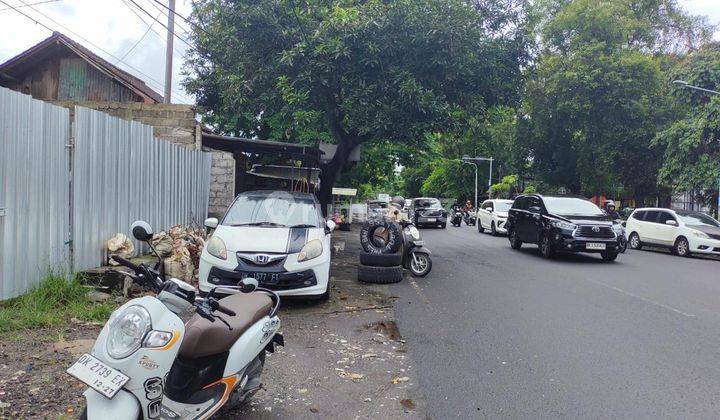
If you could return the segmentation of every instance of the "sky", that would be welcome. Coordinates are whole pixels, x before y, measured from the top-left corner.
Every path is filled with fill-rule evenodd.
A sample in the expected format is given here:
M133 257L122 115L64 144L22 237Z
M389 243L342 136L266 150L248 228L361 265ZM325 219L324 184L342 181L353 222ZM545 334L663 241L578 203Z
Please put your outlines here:
M112 63L142 79L159 93L163 94L165 55L165 28L140 9L143 9L165 25L167 20L166 10L154 0L0 0L0 63L4 62L51 35L51 31L42 25L64 33ZM173 68L172 103L193 103L192 97L180 87L183 58L189 47L175 37ZM691 14L706 15L710 23L720 26L720 0L677 0ZM184 17L190 13L190 0L176 0L176 11ZM176 17L177 32L180 37L185 38L183 30L189 29L189 24ZM23 16L9 7L15 7L33 19ZM166 4L168 0L156 0ZM720 40L720 31L715 37ZM27 8L23 3L33 5ZM152 26L148 32L150 22Z

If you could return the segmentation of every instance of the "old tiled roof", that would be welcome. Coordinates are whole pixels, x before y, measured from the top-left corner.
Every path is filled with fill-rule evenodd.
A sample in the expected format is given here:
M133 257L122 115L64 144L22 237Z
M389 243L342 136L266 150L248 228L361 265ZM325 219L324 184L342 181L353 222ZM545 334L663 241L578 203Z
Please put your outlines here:
M29 62L40 56L49 49L57 48L58 45L63 45L88 62L100 71L122 84L139 95L147 97L158 103L163 103L163 97L148 86L140 79L121 69L102 58L85 47L59 32L54 32L51 36L18 55L12 58L0 65L0 73L6 73L11 74L13 69Z

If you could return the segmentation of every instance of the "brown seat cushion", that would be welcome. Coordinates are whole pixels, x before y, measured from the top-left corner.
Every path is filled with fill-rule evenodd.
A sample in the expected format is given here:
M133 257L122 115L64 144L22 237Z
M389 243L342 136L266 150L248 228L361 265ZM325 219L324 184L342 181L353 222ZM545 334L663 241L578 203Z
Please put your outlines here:
M185 336L179 350L180 355L187 358L198 358L217 354L227 351L246 330L269 313L272 308L272 301L265 293L255 292L250 294L242 293L234 294L219 300L220 304L235 312L235 316L230 316L216 312L220 316L228 322L232 328L231 330L219 320L212 322L203 318L196 314L187 322Z

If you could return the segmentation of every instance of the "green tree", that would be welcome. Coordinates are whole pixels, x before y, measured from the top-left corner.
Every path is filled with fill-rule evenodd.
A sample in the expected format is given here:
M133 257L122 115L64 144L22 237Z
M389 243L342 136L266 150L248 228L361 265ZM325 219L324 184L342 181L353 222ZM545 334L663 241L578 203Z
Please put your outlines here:
M458 132L487 107L517 100L521 68L526 59L526 35L517 6L504 11L484 2L467 2L460 0L309 0L303 1L197 0L191 17L200 28L191 35L194 45L187 62L185 87L195 96L206 121L224 133L305 143L321 140L337 143L337 155L322 169L320 201L329 202L331 189L345 167L348 155L357 145L373 141L385 141L420 148L429 132Z
M676 88L673 92L680 105L678 111L684 115L666 129L658 133L653 142L664 150L664 160L658 176L659 183L675 190L692 192L697 198L717 211L718 183L720 179L720 97L695 90ZM708 45L684 58L671 73L672 78L684 80L694 85L713 90L720 90L720 44L714 43Z
M663 151L651 149L651 142L658 128L666 124L666 81L661 70L661 62L651 52L661 53L681 45L693 45L707 35L701 21L683 14L674 0L556 0L539 2L539 8L548 11L540 26L542 48L533 77L529 81L522 111L522 133L528 137L529 154L533 162L533 169L539 180L589 195L600 193L618 194L623 191L636 197L657 193L656 177Z

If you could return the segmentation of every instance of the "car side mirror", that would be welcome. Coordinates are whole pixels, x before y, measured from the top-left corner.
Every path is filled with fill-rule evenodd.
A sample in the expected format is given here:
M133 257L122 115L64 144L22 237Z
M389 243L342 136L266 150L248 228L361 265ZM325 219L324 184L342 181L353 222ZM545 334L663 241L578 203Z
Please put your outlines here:
M664 223L667 225L674 226L678 226L678 225L677 221L673 220L668 220Z
M241 292L246 293L250 293L254 291L258 288L258 282L256 279L249 277L242 279L239 284Z
M204 223L205 227L209 228L210 229L216 229L219 223L218 219L213 217L205 219Z
M326 233L330 233L335 230L336 226L336 224L335 222L331 220L327 220L326 223L326 230L325 228Z
M136 240L143 242L148 242L153 236L153 231L149 223L139 220L132 223L130 227L131 233Z
M493 209L492 208L488 208L487 210L489 213L493 213Z
M532 206L528 209L531 213L535 214L539 214L541 211L540 207L536 206Z

